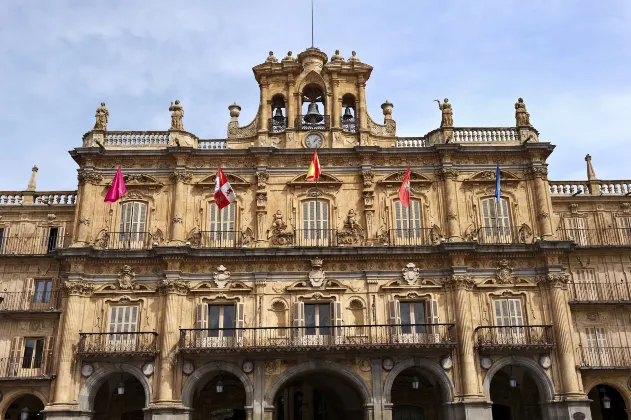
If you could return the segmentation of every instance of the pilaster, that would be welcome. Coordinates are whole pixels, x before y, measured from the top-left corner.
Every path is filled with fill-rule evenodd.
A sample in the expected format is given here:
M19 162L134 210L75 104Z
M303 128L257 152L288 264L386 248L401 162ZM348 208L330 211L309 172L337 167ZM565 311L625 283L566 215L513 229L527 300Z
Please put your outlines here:
M184 227L186 212L185 204L187 200L186 199L185 183L191 182L193 176L185 170L187 169L177 169L170 175L175 184L173 200L173 215L171 221L171 233L170 244L175 245L180 245L184 243L185 237L185 232Z
M449 241L460 240L460 229L458 221L458 201L456 183L459 173L457 169L451 166L445 166L438 170L438 175L444 180L444 190L445 212L447 220L447 235Z

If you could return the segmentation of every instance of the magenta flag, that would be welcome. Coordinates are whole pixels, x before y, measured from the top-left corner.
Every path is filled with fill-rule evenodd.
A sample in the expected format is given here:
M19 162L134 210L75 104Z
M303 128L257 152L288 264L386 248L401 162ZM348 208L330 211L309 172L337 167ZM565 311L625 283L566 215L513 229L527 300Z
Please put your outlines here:
M117 201L127 192L122 172L119 166L113 179L112 184L110 188L107 193L104 201L109 204L113 203Z

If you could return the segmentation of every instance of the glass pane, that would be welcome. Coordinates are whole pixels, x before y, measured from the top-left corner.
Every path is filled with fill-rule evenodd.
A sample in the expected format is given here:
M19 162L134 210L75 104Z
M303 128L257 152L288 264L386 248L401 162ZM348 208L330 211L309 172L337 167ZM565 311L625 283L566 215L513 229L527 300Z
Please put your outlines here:
M31 368L32 366L33 356L35 348L35 340L31 339L26 339L25 342L24 352L23 357L22 368Z
M425 311L423 302L413 302L414 320L414 324L417 324L414 331L417 333L425 333L425 325L417 325L426 323L425 318Z
M306 335L315 335L316 331L315 329L316 323L316 305L310 304L305 304L304 307L305 323L306 331Z
M329 334L329 328L327 327L331 325L331 313L330 304L319 304L319 316L320 334L325 335Z
M223 320L222 327L227 329L223 331L223 336L227 337L234 335L234 306L223 306Z
M35 368L41 368L42 358L43 360L44 340L39 338L36 342L35 352L35 356L33 364L34 369Z
M214 305L208 305L209 314L208 325L209 329L209 333L211 337L217 337L219 334L220 323L219 325L220 319L220 306Z
M411 326L410 328L411 320L411 312L410 303L405 302L401 302L400 305L401 321L402 327L402 331L405 335L411 333Z

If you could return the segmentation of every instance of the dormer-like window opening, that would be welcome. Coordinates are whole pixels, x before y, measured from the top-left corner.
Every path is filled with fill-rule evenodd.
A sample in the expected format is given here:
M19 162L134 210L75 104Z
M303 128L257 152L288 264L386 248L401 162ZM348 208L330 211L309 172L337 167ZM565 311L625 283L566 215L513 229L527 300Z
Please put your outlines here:
M302 101L301 108L302 114L298 119L296 126L303 130L323 130L327 129L329 125L328 116L323 115L322 111L325 110L325 95L323 90L318 84L309 84L304 87L301 95L302 97Z
M284 132L287 126L286 107L284 98L282 94L277 94L272 97L271 103L272 115L273 115L269 122L269 130L272 134L276 133L280 133Z
M342 98L343 115L341 118L341 127L344 132L357 133L358 120L356 116L356 104L355 97L351 94L345 94Z

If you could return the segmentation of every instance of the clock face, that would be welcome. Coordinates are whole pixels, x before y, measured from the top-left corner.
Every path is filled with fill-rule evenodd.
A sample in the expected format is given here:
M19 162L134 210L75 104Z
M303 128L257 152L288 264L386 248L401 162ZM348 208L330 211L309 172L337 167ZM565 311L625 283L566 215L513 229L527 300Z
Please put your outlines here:
M323 142L323 138L318 134L309 134L306 138L305 142L308 147L313 148L320 148Z

